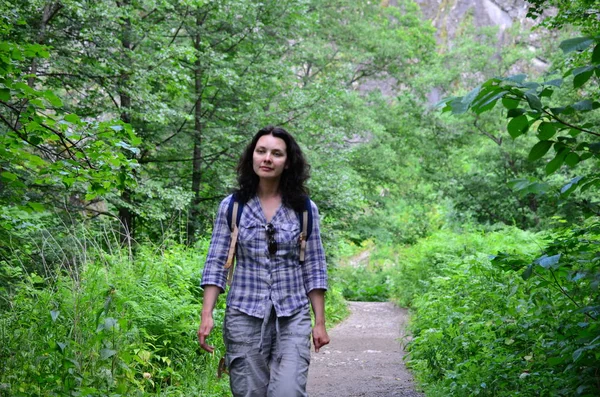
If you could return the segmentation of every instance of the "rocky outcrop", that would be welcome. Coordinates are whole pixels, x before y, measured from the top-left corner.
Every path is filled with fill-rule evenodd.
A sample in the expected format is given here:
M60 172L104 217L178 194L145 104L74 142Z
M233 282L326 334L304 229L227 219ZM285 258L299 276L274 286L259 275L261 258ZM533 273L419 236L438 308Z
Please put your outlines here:
M522 26L533 26L533 21L527 18L528 3L523 0L415 0L420 7L425 18L432 21L432 24L438 29L438 38L443 41L450 40L455 37L456 29L467 16L471 16L475 26L498 26L500 34L518 21Z
M448 46L452 46L457 34L464 30L464 23L468 20L475 28L479 27L494 26L498 28L496 46L498 50L514 38L506 31L517 24L521 32L528 32L537 22L527 16L529 5L525 0L413 0L420 6L424 19L429 20L436 29L436 36L440 49ZM394 79L383 76L362 82L358 89L363 92L377 90L381 91L383 95L392 97L396 95L398 91L397 83ZM509 74L539 72L546 70L548 66L545 60L538 58L524 62L516 62L511 69ZM535 52L546 33L542 30L534 30L519 38L521 45L526 45L531 51ZM438 88L432 88L428 96L428 101L432 106L444 95ZM382 0L380 4L384 6L398 6L399 0Z

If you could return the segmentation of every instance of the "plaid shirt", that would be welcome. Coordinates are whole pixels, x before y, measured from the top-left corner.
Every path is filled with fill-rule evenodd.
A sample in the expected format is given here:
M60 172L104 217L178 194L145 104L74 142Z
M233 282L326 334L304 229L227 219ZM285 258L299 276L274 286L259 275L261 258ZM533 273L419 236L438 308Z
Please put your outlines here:
M318 209L312 201L313 227L306 245L305 261L301 265L299 261L299 248L300 224L297 213L292 209L282 205L276 212L271 221L275 229L275 239L277 243L277 251L273 256L268 253L266 226L267 222L261 207L259 198L255 196L245 204L239 224L239 232L236 253L237 262L235 266L233 281L227 299L227 305L251 316L264 319L267 300L271 300L278 317L291 316L309 304L307 293L314 289L327 289L327 271L324 251L320 236ZM224 268L230 242L230 231L227 221L227 208L232 196L228 196L220 204L203 273L201 286L215 285L225 290L228 269Z

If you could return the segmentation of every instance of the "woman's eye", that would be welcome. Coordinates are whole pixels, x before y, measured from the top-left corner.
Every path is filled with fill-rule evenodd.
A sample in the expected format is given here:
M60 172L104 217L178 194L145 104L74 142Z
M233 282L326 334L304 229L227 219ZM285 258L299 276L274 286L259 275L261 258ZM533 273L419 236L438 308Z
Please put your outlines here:
M256 149L255 152L261 154L262 154L266 151L263 149Z

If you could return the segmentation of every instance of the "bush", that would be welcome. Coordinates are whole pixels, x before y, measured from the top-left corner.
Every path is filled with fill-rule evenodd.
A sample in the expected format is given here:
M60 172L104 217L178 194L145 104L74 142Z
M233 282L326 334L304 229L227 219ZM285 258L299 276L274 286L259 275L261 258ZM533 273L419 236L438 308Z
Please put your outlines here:
M228 389L227 380L216 380L218 360L224 351L218 325L210 341L216 345L216 354L212 356L201 352L196 337L200 308L199 276L201 271L205 246L197 251L173 244L160 250L149 247L140 247L134 259L119 250L111 254L87 248L88 261L68 270L64 267L46 279L34 273L28 274L8 298L8 309L1 312L0 353L1 370L0 388L10 396L55 395L105 396L187 395L222 396ZM216 323L222 322L224 303L222 298L216 311Z
M388 283L389 277L386 270L380 268L376 269L372 269L362 266L354 267L348 266L344 266L337 269L335 273L336 284L340 285L342 292L344 298L351 301L360 301L383 302L388 300L389 296L389 288Z
M53 254L38 273L28 268L20 268L5 262L0 264L2 279L8 287L0 290L3 304L0 308L0 396L62 396L66 395L93 396L227 396L231 395L227 377L217 378L219 360L225 353L222 337L222 326L225 309L225 295L220 296L214 313L215 327L207 343L216 347L213 356L201 350L196 339L203 293L199 286L208 240L200 240L194 250L167 240L162 246L138 245L132 257L128 250L106 246L101 249L99 241L106 243L111 240L108 236L85 237L88 231L77 235L65 230L64 235L46 247ZM332 283L327 294L326 313L329 327L347 317L348 311L339 287ZM35 251L31 251L43 258L43 251ZM72 242L67 249L62 245Z
M414 314L410 326L414 337L409 346L408 362L429 396L461 396L470 395L493 396L593 396L598 389L600 363L600 338L597 253L596 248L600 227L596 224L579 230L564 229L551 236L541 255L534 239L540 239L511 228L484 235L472 233L452 237L444 233L445 246L435 243L441 236L436 236L408 250L419 253L405 269L406 280L399 282L407 287L413 281L412 295L407 294L400 298L411 301ZM513 254L499 253L488 257L500 246ZM436 258L436 262L426 262L424 258ZM473 241L466 250L462 244ZM416 274L427 276L418 281Z

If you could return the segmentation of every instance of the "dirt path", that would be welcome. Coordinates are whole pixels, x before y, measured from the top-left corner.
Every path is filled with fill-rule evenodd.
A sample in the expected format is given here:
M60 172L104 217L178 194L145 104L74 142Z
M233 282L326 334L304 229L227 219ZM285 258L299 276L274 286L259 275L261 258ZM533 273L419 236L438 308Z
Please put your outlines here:
M390 397L394 396L411 397L419 397L424 395L415 391L410 373L406 370L402 358L404 354L399 340L404 336L404 329L407 314L406 310L398 308L391 303L361 302L349 302L351 313L349 318L329 331L331 342L318 353L312 353L308 384L308 392L311 397Z

